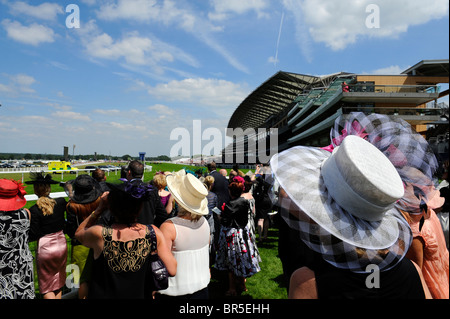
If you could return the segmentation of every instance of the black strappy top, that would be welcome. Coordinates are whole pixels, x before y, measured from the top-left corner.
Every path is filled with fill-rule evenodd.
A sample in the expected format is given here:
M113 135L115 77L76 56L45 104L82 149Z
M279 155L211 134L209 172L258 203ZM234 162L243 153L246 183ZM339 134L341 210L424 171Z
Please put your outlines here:
M104 241L104 247L102 253L93 263L91 282L89 284L89 299L112 299L116 298L125 299L134 299L151 298L151 291L149 291L147 280L147 274L150 274L149 269L150 258L148 258L153 250L152 240L148 227L145 237L129 241L116 241L112 240L112 228L104 227L102 233Z

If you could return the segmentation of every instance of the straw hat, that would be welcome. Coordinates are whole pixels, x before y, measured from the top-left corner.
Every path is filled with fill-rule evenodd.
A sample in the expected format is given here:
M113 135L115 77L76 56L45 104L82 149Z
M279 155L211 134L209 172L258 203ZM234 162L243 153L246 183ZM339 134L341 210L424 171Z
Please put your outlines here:
M413 131L407 123L377 114L368 116L361 113L354 113L338 117L331 132L332 145L325 148L297 146L271 157L270 165L276 180L287 195L279 199L283 208L282 215L290 227L299 230L300 237L311 249L322 254L323 258L334 266L355 271L365 271L365 267L370 264L377 264L381 270L390 268L403 258L408 250L412 240L410 227L399 211L393 205L404 196L403 180L408 177L408 167L419 167L424 174L432 174L436 160L421 136Z
M171 192L178 204L193 214L202 215L207 215L209 211L207 206L208 204L207 198L208 192L206 188L200 180L191 174L186 174L184 169L166 176L168 189Z
M20 182L13 180L4 179L0 179L0 211L14 211L19 209L25 206L26 202L25 196L26 192L23 186Z

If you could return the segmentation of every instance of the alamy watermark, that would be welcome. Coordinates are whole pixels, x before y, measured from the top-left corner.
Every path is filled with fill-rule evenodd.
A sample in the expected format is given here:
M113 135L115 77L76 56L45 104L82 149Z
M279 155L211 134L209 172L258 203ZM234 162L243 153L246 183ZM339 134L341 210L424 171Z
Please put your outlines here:
M369 4L366 8L366 13L370 13L366 18L365 23L366 27L370 29L376 28L380 28L380 9L378 5L374 4Z
M251 164L259 162L264 163L268 162L272 156L278 152L278 128L257 128L259 129L248 128L244 130L241 128L227 128L222 131L219 128L211 127L202 130L201 120L193 120L192 133L186 128L180 127L173 129L170 134L170 141L177 141L171 148L169 157L173 157L182 156L191 157L195 155L212 156L222 154L222 157L217 158L216 163L239 164L245 162Z
M367 288L371 289L374 288L380 288L380 270L378 266L374 264L370 264L365 268L366 273L370 273L366 278L365 283Z
M70 4L66 6L66 13L70 13L66 18L66 27L70 29L75 28L80 28L80 10L78 5L74 4Z
M376 4L370 4L366 6L365 12L370 14L366 18L365 22L365 26L370 29L375 28L380 28L380 7ZM80 28L80 10L78 4L70 4L66 6L65 12L70 14L66 18L66 27L70 29L75 28Z
M66 273L70 274L66 276L66 280L65 283L67 288L72 289L78 289L80 285L80 270L78 265L74 264L70 264L66 266Z

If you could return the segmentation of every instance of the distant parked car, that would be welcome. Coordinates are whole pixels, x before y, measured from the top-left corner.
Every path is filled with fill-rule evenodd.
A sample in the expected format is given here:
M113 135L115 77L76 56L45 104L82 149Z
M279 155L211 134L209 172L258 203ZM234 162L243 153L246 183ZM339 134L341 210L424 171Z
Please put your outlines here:
M112 170L106 165L100 165L97 167L106 172L108 172Z
M92 171L96 169L97 167L98 166L89 165L84 168L84 169L88 170L92 170Z

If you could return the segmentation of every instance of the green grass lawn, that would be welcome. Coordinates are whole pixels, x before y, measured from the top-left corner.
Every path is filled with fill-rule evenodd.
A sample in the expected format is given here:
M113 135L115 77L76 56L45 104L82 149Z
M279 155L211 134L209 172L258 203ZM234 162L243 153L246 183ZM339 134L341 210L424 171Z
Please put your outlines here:
M261 257L261 261L260 265L261 271L246 280L246 284L248 291L244 292L239 296L233 297L225 297L225 293L228 289L228 275L226 271L219 271L213 268L211 270L212 278L209 286L210 298L215 299L229 298L232 299L287 299L287 291L283 279L283 274L281 262L278 256L278 228L269 228L268 237L266 241L257 244Z

